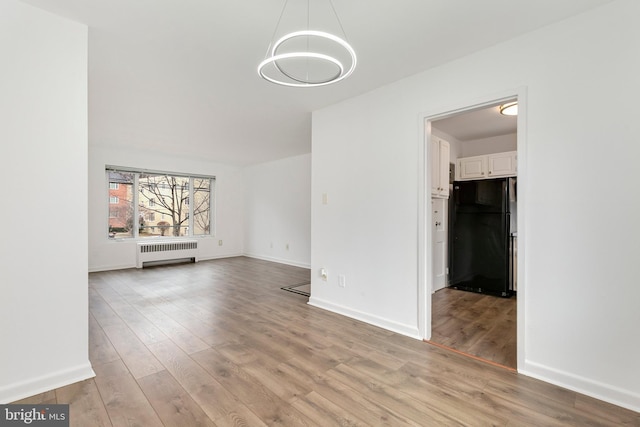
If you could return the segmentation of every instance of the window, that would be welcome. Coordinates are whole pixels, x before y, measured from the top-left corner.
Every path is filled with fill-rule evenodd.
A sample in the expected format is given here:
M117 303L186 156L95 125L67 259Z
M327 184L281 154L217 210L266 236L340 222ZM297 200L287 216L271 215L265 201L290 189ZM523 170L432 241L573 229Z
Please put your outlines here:
M211 194L211 180L198 178L194 180L194 204L193 208L194 226L193 235L206 235L210 234L210 216Z
M112 171L108 171L107 176L109 183L109 220L108 222L109 238L122 238L133 237L133 220L134 216L133 201L133 192L134 176L132 173Z
M212 194L215 177L181 175L159 172L138 171L107 167L107 176L109 180L110 211L109 216L109 238L138 238L200 236L210 235L212 228ZM116 203L120 208L117 218L111 211L116 208L111 203L117 192L125 192ZM118 184L116 190L112 184Z

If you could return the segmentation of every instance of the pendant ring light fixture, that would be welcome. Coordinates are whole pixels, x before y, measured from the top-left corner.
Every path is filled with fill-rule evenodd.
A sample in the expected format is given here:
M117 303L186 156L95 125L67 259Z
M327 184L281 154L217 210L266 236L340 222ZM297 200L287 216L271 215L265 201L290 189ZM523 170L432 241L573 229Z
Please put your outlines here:
M257 70L259 75L266 80L276 84L292 87L314 87L323 86L338 82L346 78L352 74L357 64L357 58L354 50L348 42L337 36L327 32L307 29L289 33L283 36L273 43L268 50L266 58L260 63ZM293 44L295 39L302 39L306 41L307 49L302 51L282 52L288 44ZM287 61L292 62L298 60L304 61L306 71L295 73L287 68ZM310 76L308 67L315 61L322 63L323 75L315 77ZM316 52L309 49L310 41L317 41L319 46L331 46L331 51ZM274 39L289 0L286 0L274 32ZM343 32L342 26L333 6L332 0L328 0L334 15ZM341 58L335 57L336 49L342 54ZM307 26L309 21L309 8L307 4ZM342 62L346 59L349 65L347 69Z

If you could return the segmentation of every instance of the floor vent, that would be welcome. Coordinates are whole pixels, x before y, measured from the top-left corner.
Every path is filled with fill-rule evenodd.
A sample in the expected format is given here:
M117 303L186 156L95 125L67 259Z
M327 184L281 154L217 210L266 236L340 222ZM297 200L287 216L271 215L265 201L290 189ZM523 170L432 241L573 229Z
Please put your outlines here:
M146 242L137 244L137 268L141 268L147 265L186 260L193 262L198 262L198 241L178 241L176 242Z

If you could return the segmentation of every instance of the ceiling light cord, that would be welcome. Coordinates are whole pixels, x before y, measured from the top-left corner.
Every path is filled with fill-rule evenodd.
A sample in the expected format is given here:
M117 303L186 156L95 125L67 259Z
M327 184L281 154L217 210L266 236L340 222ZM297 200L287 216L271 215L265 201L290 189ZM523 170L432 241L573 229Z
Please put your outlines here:
M335 17L341 30L345 40L348 41L348 38L341 22L335 8L332 0L328 0Z
M286 8L288 4L289 0L285 0L284 4L281 11L277 22L270 40L270 42L265 53L265 59L269 57L269 53L272 48L273 43L275 40L276 35L282 19Z

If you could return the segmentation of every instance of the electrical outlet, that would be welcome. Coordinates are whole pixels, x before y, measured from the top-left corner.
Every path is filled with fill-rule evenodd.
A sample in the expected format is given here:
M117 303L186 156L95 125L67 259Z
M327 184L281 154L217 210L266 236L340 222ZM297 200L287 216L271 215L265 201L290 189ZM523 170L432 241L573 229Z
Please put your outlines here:
M340 287L345 288L346 286L346 280L345 275L339 275L338 278L339 283L338 283Z
M288 252L289 249L289 243L286 243L285 247Z
M219 246L222 246L223 244L223 240L219 240L218 243Z
M325 268L321 268L320 271L320 275L323 281L327 281L328 277L328 273L326 269Z

